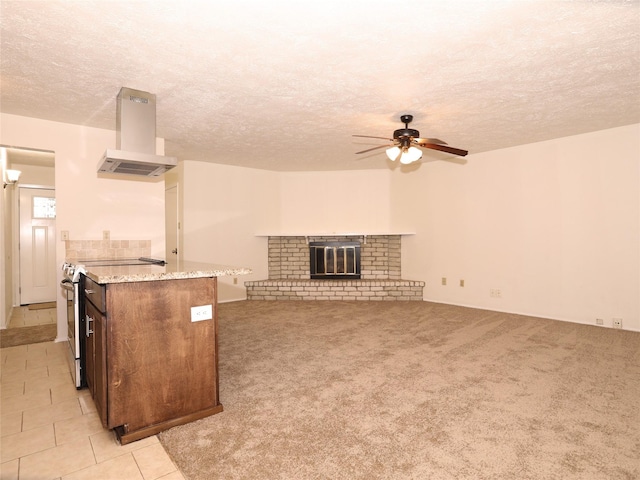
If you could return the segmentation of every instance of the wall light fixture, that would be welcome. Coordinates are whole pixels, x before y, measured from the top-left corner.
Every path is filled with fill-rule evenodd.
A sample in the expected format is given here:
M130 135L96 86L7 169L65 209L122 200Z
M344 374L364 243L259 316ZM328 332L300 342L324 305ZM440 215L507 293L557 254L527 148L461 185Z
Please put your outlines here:
M21 172L22 171L9 169L5 171L5 175L4 188L6 188L8 184L9 185L13 185L17 183L21 174Z

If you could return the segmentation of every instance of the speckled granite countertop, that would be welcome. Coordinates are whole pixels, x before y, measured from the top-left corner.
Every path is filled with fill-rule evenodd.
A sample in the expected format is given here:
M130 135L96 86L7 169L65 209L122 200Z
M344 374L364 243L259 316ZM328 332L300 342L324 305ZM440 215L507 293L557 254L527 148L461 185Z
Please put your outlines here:
M87 267L86 276L100 284L180 279L245 275L253 273L249 268L196 262L180 262L176 263L168 263L163 266L157 265L106 266L93 266Z

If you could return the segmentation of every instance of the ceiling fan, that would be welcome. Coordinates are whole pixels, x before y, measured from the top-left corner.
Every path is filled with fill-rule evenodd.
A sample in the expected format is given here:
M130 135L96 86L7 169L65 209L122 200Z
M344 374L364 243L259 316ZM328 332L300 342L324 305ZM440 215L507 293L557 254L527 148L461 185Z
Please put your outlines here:
M468 151L448 146L444 141L434 138L420 138L420 134L418 130L410 129L408 125L412 122L414 116L406 114L400 117L401 122L405 123L405 128L395 130L392 138L362 135L353 135L354 137L371 138L386 140L393 143L389 145L381 145L358 152L356 154L366 153L381 148L387 148L386 153L391 162L399 160L401 164L409 164L422 158L422 150L416 147L428 148L460 156L466 156Z

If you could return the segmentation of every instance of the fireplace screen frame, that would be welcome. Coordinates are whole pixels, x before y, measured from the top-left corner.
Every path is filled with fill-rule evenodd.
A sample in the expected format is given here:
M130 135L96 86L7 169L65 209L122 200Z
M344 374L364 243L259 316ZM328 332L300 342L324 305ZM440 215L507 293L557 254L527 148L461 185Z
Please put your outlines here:
M361 245L359 241L317 241L315 242L309 242L310 276L311 279L361 279Z

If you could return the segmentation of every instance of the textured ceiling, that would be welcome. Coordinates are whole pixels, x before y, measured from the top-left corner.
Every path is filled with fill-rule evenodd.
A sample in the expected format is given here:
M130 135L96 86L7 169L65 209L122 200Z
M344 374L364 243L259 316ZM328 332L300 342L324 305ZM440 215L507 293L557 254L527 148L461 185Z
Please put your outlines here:
M383 149L359 156L355 152L385 142L353 138L352 134L387 136L402 126L398 117L404 113L414 114L413 126L424 136L440 138L470 154L640 122L640 1L484 0L471 1L323 0L311 4L298 0L261 1L1 1L1 112L115 130L116 94L124 86L157 94L157 135L166 138L166 153L177 158L283 171L389 168ZM452 156L429 151L422 159L449 160Z

